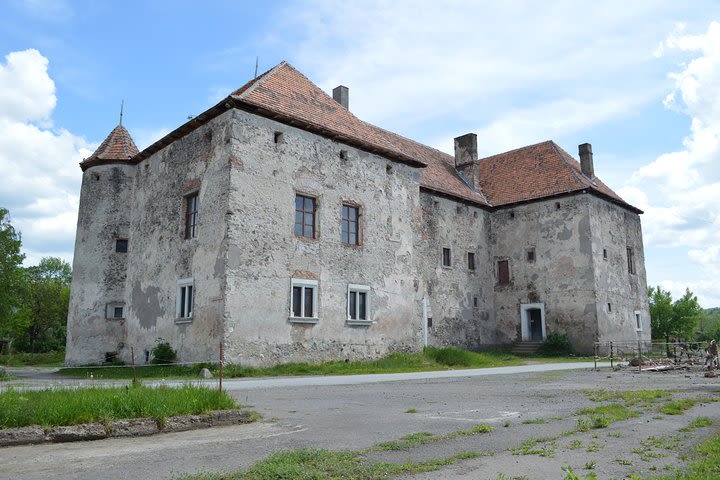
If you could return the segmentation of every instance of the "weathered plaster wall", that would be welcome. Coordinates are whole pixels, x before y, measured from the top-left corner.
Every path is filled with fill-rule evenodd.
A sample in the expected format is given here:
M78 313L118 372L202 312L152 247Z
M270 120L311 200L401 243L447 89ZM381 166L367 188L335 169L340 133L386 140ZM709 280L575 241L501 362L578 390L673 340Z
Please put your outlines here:
M597 335L596 306L592 252L590 211L588 195L582 194L537 202L497 211L492 214L491 244L493 252L495 305L497 322L498 343L510 343L521 339L521 304L543 303L544 307L546 330L547 335L556 332L567 333L576 351L592 351L592 343ZM498 285L497 260L508 259L510 264L510 285ZM532 248L535 252L535 261L528 261L527 253Z
M595 277L597 288L597 312L599 328L599 341L629 342L650 341L650 321L640 216L616 205L592 196L590 202L592 237L592 246ZM635 274L629 273L627 254L628 247L633 249L634 254ZM642 331L636 331L635 311L639 311L641 315ZM603 250L607 252L607 258L603 254Z
M416 350L420 348L420 324L415 303L416 281L413 259L414 227L420 219L418 170L292 127L235 110L229 146L231 162L231 187L229 191L227 272L226 333L226 356L229 361L252 365L266 365L280 362L372 358L397 350ZM317 280L319 284L319 321L315 324L297 324L289 321L292 276ZM296 193L317 198L317 239L300 238L293 235ZM370 319L374 322L368 326L350 326L347 322L347 284L370 286ZM341 243L341 207L344 202L353 202L361 207L362 246L349 246ZM275 144L275 132L282 132L282 139ZM340 159L340 150L347 151L347 159Z
M134 347L137 362L142 363L159 338L167 341L177 350L180 361L217 361L222 333L225 243L225 222L229 173L229 159L226 146L230 114L225 113L139 163L134 181L134 194L129 204L131 212L126 298L128 306L127 320L128 336L123 358L129 361L129 346ZM191 321L176 319L177 281L192 277L194 285L193 315ZM185 195L197 190L199 197L197 236L191 239L184 239L185 213Z
M466 349L476 350L495 343L495 328L492 260L488 246L490 215L487 211L421 191L422 220L417 226L416 266L421 283L416 304L421 305L423 294L428 298L428 317L432 318L432 325L428 330L428 344L435 346L453 346ZM448 268L442 264L443 247L451 250L451 264ZM468 269L468 251L475 254L475 270Z
M104 361L106 352L115 352L122 349L126 341L126 319L106 319L107 303L124 302L127 258L128 253L115 253L115 239L128 238L130 225L128 205L131 198L135 165L95 165L83 173L73 264L73 275L68 318L66 348L66 363L73 365Z

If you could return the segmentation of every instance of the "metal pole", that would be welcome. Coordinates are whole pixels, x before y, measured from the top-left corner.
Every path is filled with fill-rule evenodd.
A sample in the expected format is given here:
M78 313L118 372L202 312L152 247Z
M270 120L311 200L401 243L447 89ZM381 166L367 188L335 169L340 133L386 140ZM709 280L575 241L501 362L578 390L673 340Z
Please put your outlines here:
M220 348L219 369L219 395L220 401L222 398L222 391L223 369L223 343L221 340L220 344Z
M594 369L597 370L597 366L598 350L598 345L597 342L594 346Z
M135 363L134 350L134 349L131 345L131 363L133 379L132 384L136 386L137 381L136 376Z
M428 347L428 328L427 305L427 299L424 295L422 303L422 314L423 336L423 341L424 347Z
M613 344L611 340L610 345L610 358L611 368L613 368Z
M641 343L642 342L638 341L638 371L641 372L642 370L642 356Z

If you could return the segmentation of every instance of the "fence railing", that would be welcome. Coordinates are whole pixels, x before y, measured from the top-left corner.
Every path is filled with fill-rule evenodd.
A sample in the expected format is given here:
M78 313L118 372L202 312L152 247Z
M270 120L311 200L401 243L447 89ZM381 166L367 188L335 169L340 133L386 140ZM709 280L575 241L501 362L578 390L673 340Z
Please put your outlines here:
M707 350L708 344L704 342L661 342L639 341L607 341L607 342L594 342L594 352L596 369L598 360L609 360L612 368L618 362L629 361L631 365L637 366L640 371L643 366L660 364L667 365L703 365L707 363ZM710 362L710 366L716 366Z

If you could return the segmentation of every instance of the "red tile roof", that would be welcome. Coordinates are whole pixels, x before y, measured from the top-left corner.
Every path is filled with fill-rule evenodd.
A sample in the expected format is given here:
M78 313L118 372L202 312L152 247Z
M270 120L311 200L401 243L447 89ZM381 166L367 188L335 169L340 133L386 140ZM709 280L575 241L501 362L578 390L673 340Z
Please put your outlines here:
M583 191L592 192L639 213L640 211L623 201L618 195L596 178L590 180L580 172L580 163L553 142L548 141L479 160L479 191L472 188L456 171L453 156L375 126L359 119L286 62L282 62L275 67L252 80L213 107L149 147L133 160L140 161L148 156L230 108L239 108L304 129L388 158L421 168L420 188L487 207L503 206Z
M80 163L83 170L95 164L112 163L119 161L129 161L139 152L128 131L121 125L117 125L91 156L85 159Z

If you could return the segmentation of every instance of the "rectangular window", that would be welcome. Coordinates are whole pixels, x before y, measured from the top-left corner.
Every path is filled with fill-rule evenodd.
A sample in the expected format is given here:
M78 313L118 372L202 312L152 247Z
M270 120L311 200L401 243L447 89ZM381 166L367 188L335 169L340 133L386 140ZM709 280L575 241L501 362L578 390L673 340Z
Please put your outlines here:
M529 249L528 249L526 253L526 258L528 263L532 263L535 262L535 249L533 248Z
M498 285L506 285L510 283L509 260L498 260Z
M124 303L120 302L110 303L106 305L106 318L115 320L124 318Z
M193 311L193 301L194 291L192 278L188 278L186 279L182 279L177 282L177 287L176 318L179 319L191 319Z
M612 311L612 304L608 302L607 304L608 312L611 313Z
M475 256L474 252L468 252L467 255L468 269L470 270L474 270L476 269L475 260Z
M635 268L634 257L634 253L632 248L628 247L627 249L627 253L628 271L631 275L636 273Z
M603 259L606 260L608 259L607 249L604 248L603 251Z
M294 231L295 235L300 237L315 238L315 221L316 203L315 198L300 195L296 195L295 208L295 227Z
M348 287L347 318L349 323L362 323L370 321L370 288L363 285L356 285L350 284Z
M642 331L641 311L636 311L634 312L635 320L635 327L636 331Z
M115 252L122 253L127 253L128 249L128 240L126 239L116 239L115 246Z
M451 252L450 248L443 248L442 251L442 266L446 267L450 267L451 265Z
M185 197L185 239L196 238L196 233L198 214L198 193L196 192Z
M342 221L341 229L342 235L342 242L351 245L360 245L359 222L360 211L359 213L359 207L343 204L341 213Z
M307 319L317 321L317 301L318 283L316 280L296 279L291 279L291 299L290 314L291 320L300 320Z

